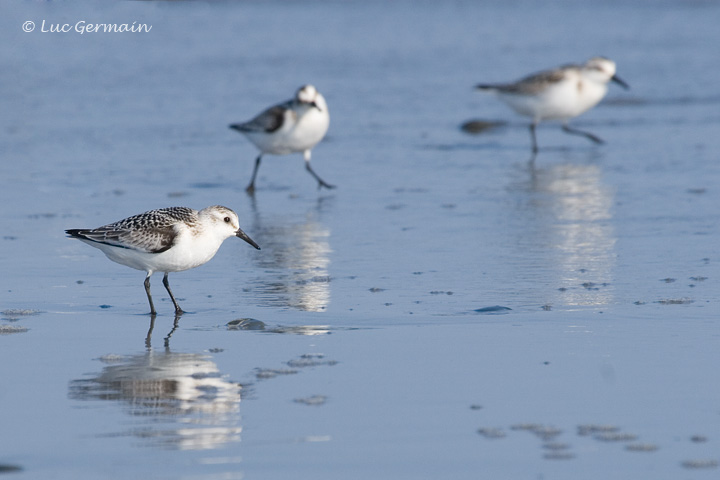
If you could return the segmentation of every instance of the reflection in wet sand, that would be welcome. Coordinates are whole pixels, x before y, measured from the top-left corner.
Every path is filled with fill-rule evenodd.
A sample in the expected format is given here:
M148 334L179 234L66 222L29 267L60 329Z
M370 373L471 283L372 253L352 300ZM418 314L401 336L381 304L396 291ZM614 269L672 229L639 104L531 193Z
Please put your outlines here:
M612 221L613 191L602 183L602 171L597 164L561 164L547 167L531 167L530 189L533 199L528 203L529 211L533 214L538 233L532 236L534 242L539 242L533 248L550 248L555 252L549 256L554 262L549 266L558 288L556 300L559 304L575 306L605 305L613 301L612 281L616 258L615 249L616 237Z
M141 355L121 356L108 355L100 359L106 365L101 372L86 379L73 380L70 384L70 397L77 400L108 400L122 402L127 413L138 421L131 431L123 434L132 435L149 440L153 445L183 450L196 449L213 449L229 442L239 441L241 431L239 410L241 397L241 386L229 381L220 374L216 365L208 356L191 353L175 353L166 349L161 352L150 350Z
M252 229L265 254L253 258L261 273L252 283L251 292L256 295L258 304L266 306L295 308L304 311L317 312L325 310L330 302L330 281L329 270L331 248L329 243L330 231L316 219L320 208L312 208L299 222L296 216L264 216L255 208L255 222Z

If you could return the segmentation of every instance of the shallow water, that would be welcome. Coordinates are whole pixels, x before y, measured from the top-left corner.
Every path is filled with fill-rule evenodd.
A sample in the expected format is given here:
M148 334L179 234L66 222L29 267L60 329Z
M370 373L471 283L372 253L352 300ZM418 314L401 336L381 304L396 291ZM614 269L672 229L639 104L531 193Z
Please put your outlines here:
M394 2L130 3L73 5L33 2L6 4L0 26L4 106L0 114L2 250L0 339L5 381L0 389L0 466L19 478L549 478L562 479L713 478L717 475L720 338L718 296L720 143L716 60L718 5L708 2L636 2ZM260 252L230 238L210 263L169 277L186 314L175 320L158 275L152 280L159 316L151 324L140 273L110 262L100 252L64 237L63 229L98 226L149 209L173 205L227 205L239 213L242 228L263 247ZM612 87L604 103L572 123L607 140L602 147L563 133L555 124L539 127L540 154L531 166L527 125L494 99L471 90L480 81L502 81L597 54L613 58L630 91ZM311 81L329 100L330 134L313 152L313 168L338 189L318 192L299 155L264 159L253 199L244 193L257 151L227 124L247 119ZM152 24L145 34L41 33L42 19L46 24L120 22ZM459 127L472 119L504 123L472 136ZM26 20L36 22L35 32L21 31Z

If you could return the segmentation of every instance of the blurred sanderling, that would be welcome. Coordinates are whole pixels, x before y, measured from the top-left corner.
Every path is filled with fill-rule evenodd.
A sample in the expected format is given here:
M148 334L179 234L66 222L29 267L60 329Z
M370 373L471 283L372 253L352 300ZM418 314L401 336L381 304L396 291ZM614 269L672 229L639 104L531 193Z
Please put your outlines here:
M533 154L538 150L535 131L537 125L544 120L559 120L563 122L563 130L568 133L584 136L596 143L604 143L600 138L590 133L569 127L568 123L569 119L579 116L599 103L606 95L608 82L614 81L626 89L630 87L616 75L616 63L604 57L593 57L583 65L568 65L534 74L524 78L517 82L505 84L480 84L475 88L496 93L500 99L520 115L531 117L530 129Z
M211 260L225 239L232 236L237 236L258 249L258 245L240 229L237 213L223 206L211 206L199 211L184 207L175 207L153 210L137 215L94 229L74 229L66 230L67 234L101 250L110 260L132 268L148 272L144 284L152 315L156 314L150 290L150 276L157 271L164 272L163 283L171 298L177 315L183 313L170 288L168 280L168 273L181 271L200 266Z
M334 187L323 180L314 172L310 164L312 148L324 138L329 126L329 112L324 97L311 85L305 85L296 92L295 98L271 107L264 111L248 122L229 125L231 128L243 134L261 151L256 159L251 181L246 190L250 193L254 192L254 184L263 154L269 154L281 155L302 152L307 170L318 182L318 188L324 187L329 189Z

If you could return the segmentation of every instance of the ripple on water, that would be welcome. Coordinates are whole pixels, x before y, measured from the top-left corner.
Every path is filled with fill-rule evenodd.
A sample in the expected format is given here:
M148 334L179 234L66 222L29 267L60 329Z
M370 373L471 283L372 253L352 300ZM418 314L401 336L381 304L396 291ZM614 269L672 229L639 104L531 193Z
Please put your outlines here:
M12 321L18 320L25 317L39 315L43 311L32 309L7 309L0 312L7 320Z
M491 439L498 439L506 437L506 433L500 428L488 427L482 427L477 429L477 433L486 438Z
M25 327L14 325L8 325L4 324L0 326L0 335L8 335L18 333L23 333L28 331L29 329Z
M691 469L713 469L718 467L718 461L714 459L696 459L692 460L687 460L682 462L681 464L684 468Z
M652 444L645 444L642 443L638 444L630 444L626 445L625 449L629 451L636 452L653 452L658 450L660 448L656 445Z

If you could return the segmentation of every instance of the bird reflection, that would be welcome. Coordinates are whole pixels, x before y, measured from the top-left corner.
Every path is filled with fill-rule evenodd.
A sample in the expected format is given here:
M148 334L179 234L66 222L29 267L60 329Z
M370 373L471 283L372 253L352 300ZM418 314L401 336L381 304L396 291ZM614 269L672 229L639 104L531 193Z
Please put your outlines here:
M181 314L176 314L174 320L173 326L169 333L164 337L164 347L169 348L170 339L179 326L179 321ZM146 348L150 349L152 345L152 335L155 325L156 315L152 314L151 317L149 329L146 336L145 343Z
M329 269L331 248L329 242L330 230L322 224L319 218L329 198L321 198L316 205L299 217L294 214L279 214L273 215L261 213L253 202L254 220L252 231L262 245L265 254L253 259L260 273L251 283L251 293L255 294L259 305L278 307L289 307L304 311L317 312L325 310L329 304L331 298Z
M209 356L193 353L175 353L167 347L159 352L149 347L145 353L137 355L106 355L100 359L105 365L100 372L70 382L69 391L70 398L83 401L108 400L122 404L125 412L135 420L131 430L121 434L141 437L154 446L184 450L217 448L229 442L239 441L241 430L239 412L242 386L225 379Z
M525 206L533 219L527 223L537 230L529 237L534 244L531 249L551 248L550 279L558 286L555 302L572 306L606 305L613 300L612 280L615 263L615 248L616 237L612 220L613 191L602 183L602 169L597 164L569 164L565 163L539 169L530 163L530 180L526 185L530 194ZM529 247L525 239L523 248ZM539 257L547 258L547 253Z

